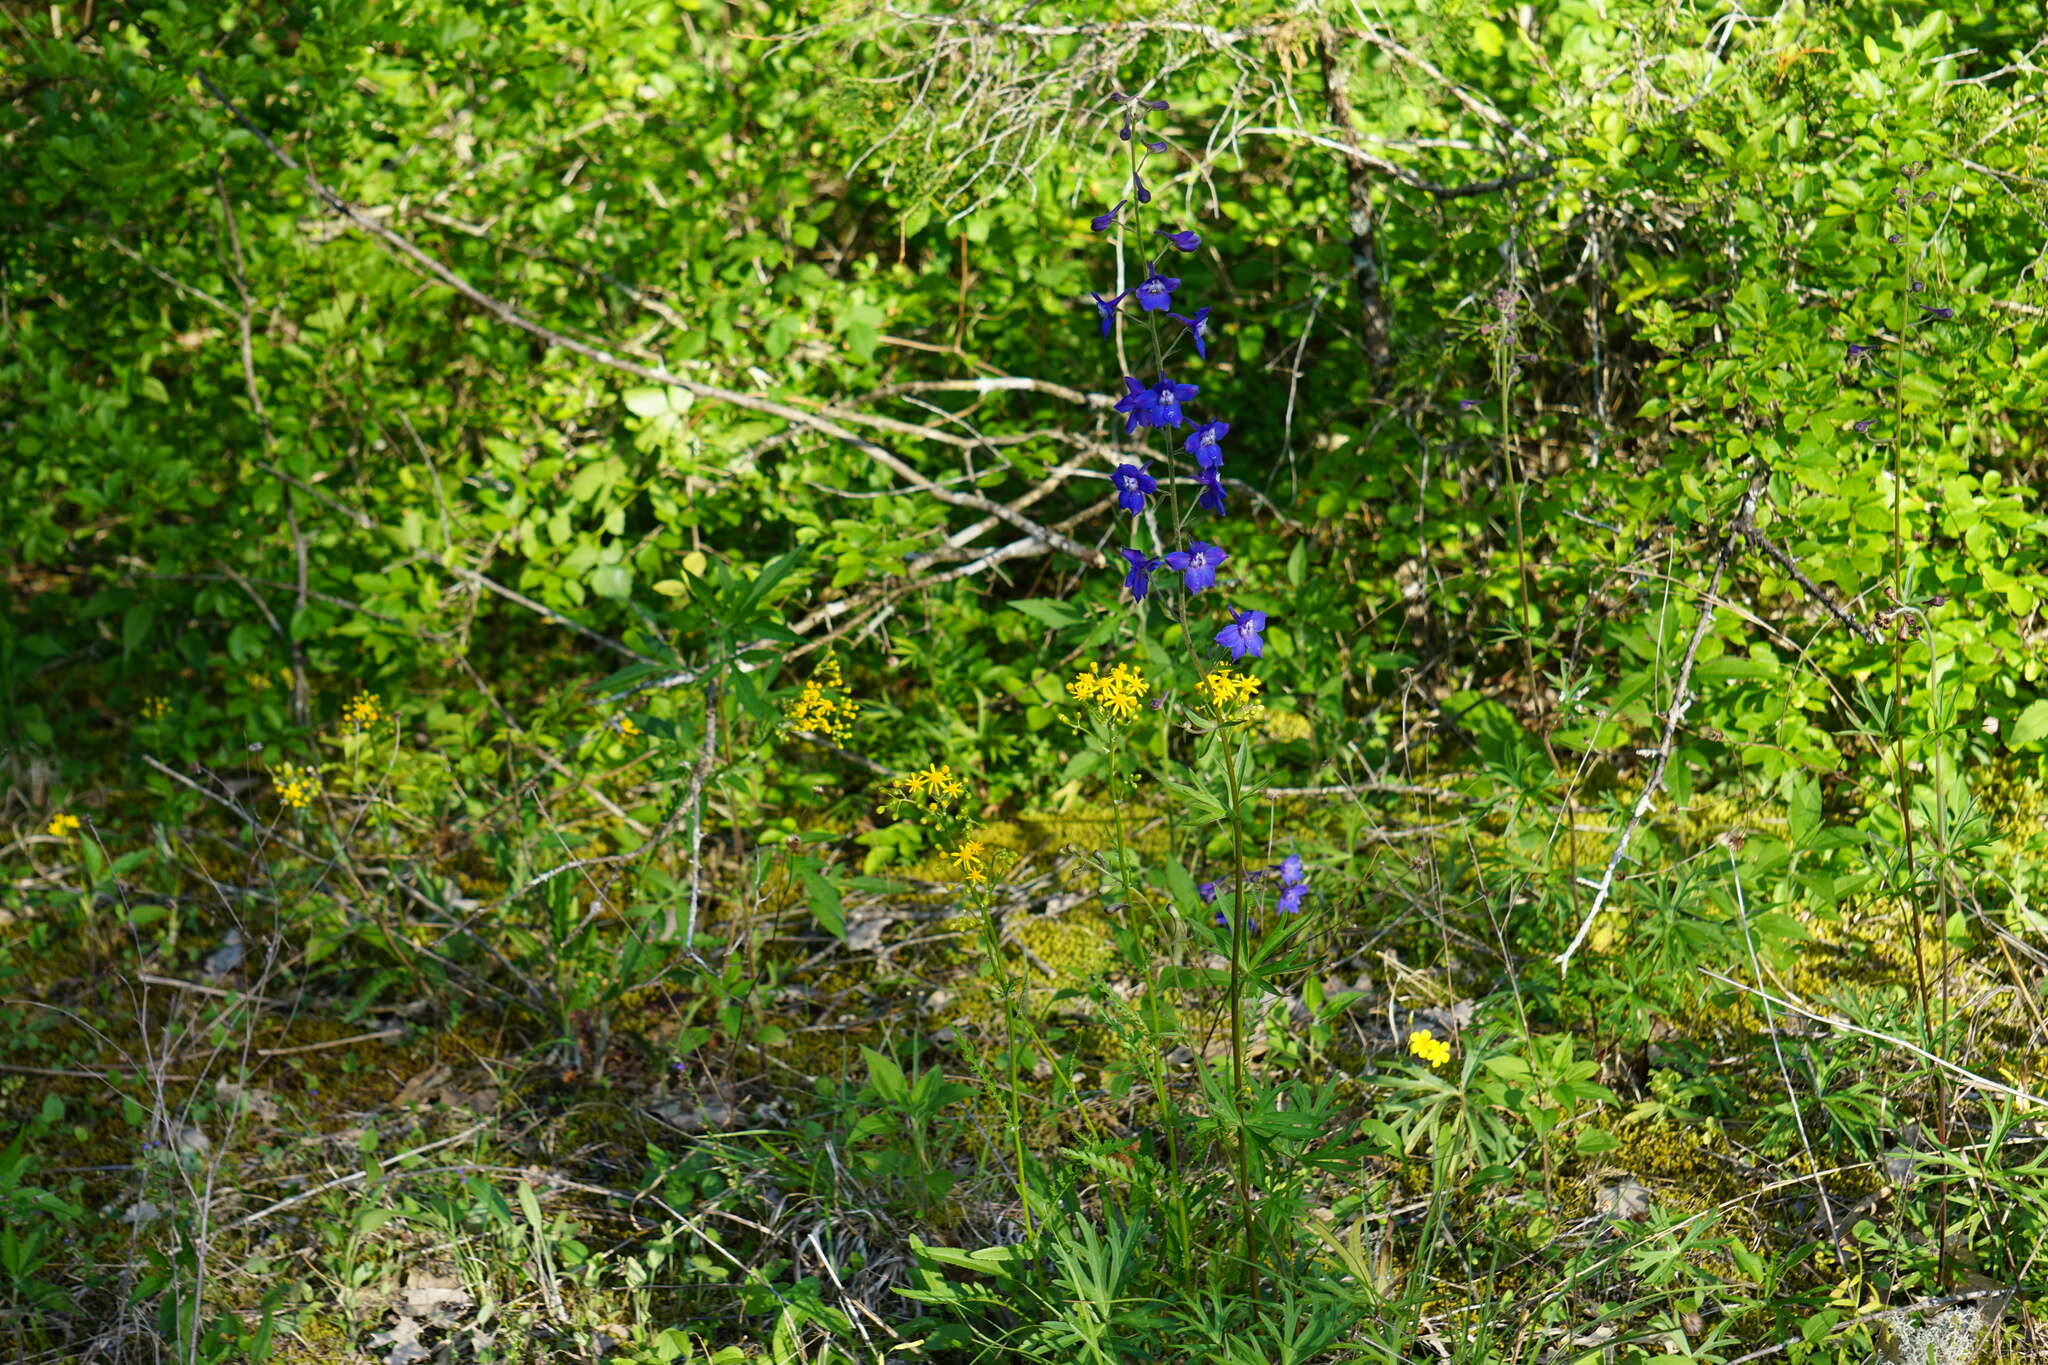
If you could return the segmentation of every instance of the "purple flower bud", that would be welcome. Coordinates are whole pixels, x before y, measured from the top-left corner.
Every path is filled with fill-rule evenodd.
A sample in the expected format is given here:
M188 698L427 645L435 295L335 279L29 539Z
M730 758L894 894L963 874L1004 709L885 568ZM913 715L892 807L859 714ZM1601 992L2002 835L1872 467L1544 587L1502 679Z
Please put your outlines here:
M1895 245L1902 243L1904 239L1902 235L1897 233L1889 235L1886 239L1887 243Z
M1130 200L1121 200L1111 210L1091 218L1090 226L1091 232L1102 233L1107 231L1116 224L1121 210Z
M1155 231L1155 235L1165 236L1175 248L1183 252L1193 252L1200 246L1200 239L1198 234L1191 230L1168 231L1160 229Z
M1935 307L1920 305L1921 311L1926 315L1922 321L1938 321L1953 320L1955 310L1951 307Z
M1152 192L1145 185L1140 174L1133 172L1133 183L1135 187L1135 197L1140 204L1150 204L1152 197Z
M1160 153L1165 152L1168 148L1167 142L1163 140L1155 140L1144 144L1148 152L1155 153Z
M1861 419L1853 424L1853 430L1860 434L1866 433L1875 425L1875 419Z

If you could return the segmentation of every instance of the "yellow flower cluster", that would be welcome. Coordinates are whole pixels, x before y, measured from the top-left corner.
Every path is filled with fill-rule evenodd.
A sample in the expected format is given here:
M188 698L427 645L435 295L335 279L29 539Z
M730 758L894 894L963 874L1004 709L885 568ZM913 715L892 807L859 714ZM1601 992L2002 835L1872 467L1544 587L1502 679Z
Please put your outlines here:
M366 730L386 719L377 699L367 692L357 692L342 713L342 721L347 728L356 731Z
M76 833L81 825L80 818L73 814L61 812L54 815L46 829L48 835L58 838L66 838Z
M281 804L293 811L305 809L319 793L318 773L313 768L292 764L282 764L272 771L273 791Z
M152 721L162 719L169 713L171 706L168 698L160 695L153 695L144 699L139 709L143 719Z
M612 724L616 732L624 738L636 738L642 733L640 729L630 716L621 715L614 718Z
M1434 1068L1450 1061L1451 1051L1448 1044L1438 1039L1428 1030L1417 1030L1411 1033L1408 1042L1410 1052Z
M798 698L788 711L785 724L788 731L813 733L838 743L849 737L859 714L858 705L845 695L845 684L836 656L828 655L811 678L804 685Z
M978 839L969 838L958 848L943 855L953 863L955 870L964 881L971 883L982 883L989 879L991 871L991 860L989 848Z
M1094 705L1105 715L1120 723L1129 724L1150 691L1143 675L1129 664L1117 663L1107 673L1099 671L1098 663L1091 661L1067 686L1067 690L1076 700Z
M1196 688L1218 714L1226 714L1254 701L1262 685L1261 680L1255 676L1235 672L1229 664L1220 664L1198 682Z
M944 802L960 796L965 792L965 785L951 773L949 765L932 765L897 779L897 785L905 798L930 810L939 810Z

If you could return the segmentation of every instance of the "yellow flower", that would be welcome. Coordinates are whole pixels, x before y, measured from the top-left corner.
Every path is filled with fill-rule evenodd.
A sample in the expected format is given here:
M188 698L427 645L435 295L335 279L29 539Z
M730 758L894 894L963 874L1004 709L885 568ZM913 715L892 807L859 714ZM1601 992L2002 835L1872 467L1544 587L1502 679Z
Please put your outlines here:
M942 855L953 862L956 870L963 880L973 883L985 882L989 877L990 870L987 847L980 840L969 838L957 849Z
M1196 684L1197 689L1219 715L1229 713L1254 700L1262 686L1261 680L1255 676L1237 673L1227 664L1220 664Z
M785 730L792 732L808 732L833 742L840 742L849 737L859 714L859 707L851 698L844 695L845 686L840 666L835 656L827 655L811 678L803 686L796 702L792 704L785 718Z
M319 793L318 773L312 768L291 764L282 764L272 772L273 791L282 805L293 811L305 809Z
M922 770L914 771L899 780L908 795L914 799L922 799L930 809L939 809L939 798L949 799L964 794L964 784L950 773L950 765L932 765Z
M60 812L54 815L47 827L46 833L52 837L66 838L76 833L81 825L80 818L73 814Z
M1410 1052L1432 1067L1441 1066L1450 1060L1451 1050L1446 1043L1438 1039L1428 1030L1417 1030L1411 1033L1408 1042Z
M144 699L139 709L142 717L147 720L159 720L168 714L171 708L169 698L159 695L153 695Z
M376 725L385 718L377 699L367 692L358 692L343 711L342 721L351 730L364 730Z
M627 738L634 738L641 734L640 729L630 716L618 716L613 723L618 734Z
M1076 700L1094 705L1105 715L1118 723L1127 724L1134 720L1150 689L1142 674L1128 663L1117 663L1106 673L1099 671L1098 663L1091 661L1067 685L1067 690Z

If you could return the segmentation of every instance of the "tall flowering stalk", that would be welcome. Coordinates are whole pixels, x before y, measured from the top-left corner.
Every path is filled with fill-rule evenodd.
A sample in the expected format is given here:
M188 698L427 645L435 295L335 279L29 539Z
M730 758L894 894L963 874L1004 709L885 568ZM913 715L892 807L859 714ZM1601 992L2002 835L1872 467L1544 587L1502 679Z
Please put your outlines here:
M1120 509L1138 520L1158 499L1166 503L1168 532L1159 531L1160 519L1148 518L1153 544L1122 546L1123 585L1140 609L1158 592L1180 625L1205 707L1203 713L1185 713L1191 724L1220 744L1236 878L1230 913L1218 922L1229 929L1228 1001L1231 1045L1232 1146L1247 1271L1257 1260L1257 1234L1252 1205L1244 997L1252 934L1244 833L1244 766L1249 756L1241 726L1259 681L1229 668L1206 669L1194 618L1204 594L1217 598L1232 556L1225 546L1189 533L1189 520L1196 512L1221 518L1228 507L1224 470L1230 422L1194 413L1202 386L1174 375L1207 361L1212 309L1185 301L1194 288L1173 261L1200 249L1200 232L1182 223L1147 228L1142 219L1154 196L1145 179L1146 158L1169 151L1166 140L1147 137L1143 116L1169 108L1166 102L1112 94L1123 113L1118 137L1127 146L1128 194L1089 222L1092 232L1116 232L1118 293L1089 296L1101 336L1114 339L1117 356L1125 357L1125 325L1142 323L1150 362L1144 373L1123 375L1113 410L1124 417L1124 436L1142 447L1111 473ZM1266 613L1225 606L1209 637L1234 665L1263 655ZM1279 907L1289 913L1299 910L1306 882L1297 876ZM1131 273L1124 254L1135 240L1140 268ZM1181 491L1186 482L1198 489L1191 508L1183 505ZM1165 452L1141 448L1161 433L1167 439Z

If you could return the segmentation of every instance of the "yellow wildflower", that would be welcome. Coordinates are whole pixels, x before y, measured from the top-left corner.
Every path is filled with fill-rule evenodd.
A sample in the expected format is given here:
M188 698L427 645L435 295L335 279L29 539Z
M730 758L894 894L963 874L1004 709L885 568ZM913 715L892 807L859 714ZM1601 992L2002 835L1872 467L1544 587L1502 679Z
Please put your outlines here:
M160 720L168 714L171 708L169 698L159 695L153 695L144 699L140 707L140 714L146 720Z
M291 764L281 764L272 773L273 790L281 804L293 811L305 809L319 793L318 773L312 768Z
M1410 1052L1434 1068L1442 1065L1450 1060L1451 1051L1448 1045L1435 1037L1431 1031L1425 1029L1412 1032L1408 1041Z
M835 656L828 655L802 688L799 697L786 714L785 729L791 732L808 732L833 742L841 742L850 736L860 708L845 692L845 685L840 666Z
M1226 714L1254 700L1262 686L1261 680L1255 676L1235 672L1229 664L1220 664L1196 684L1196 688L1218 714Z
M61 812L54 815L47 826L47 834L53 837L66 838L76 833L81 825L80 818L73 814Z
M1127 663L1117 663L1107 672L1100 672L1098 663L1091 661L1067 685L1067 690L1076 700L1094 705L1105 715L1119 723L1127 724L1134 720L1149 691L1146 681L1139 671Z
M953 862L956 870L963 880L972 883L986 882L989 878L990 872L989 849L980 840L969 838L957 849L942 855Z
M377 724L385 718L377 699L369 693L359 691L352 699L342 713L342 722L351 730L365 730Z
M938 801L954 798L965 792L964 784L950 772L950 765L932 765L922 770L914 771L899 780L906 794L914 800L921 800L935 808Z
M633 738L641 735L641 730L630 716L621 716L615 718L613 724L617 733L626 738Z

